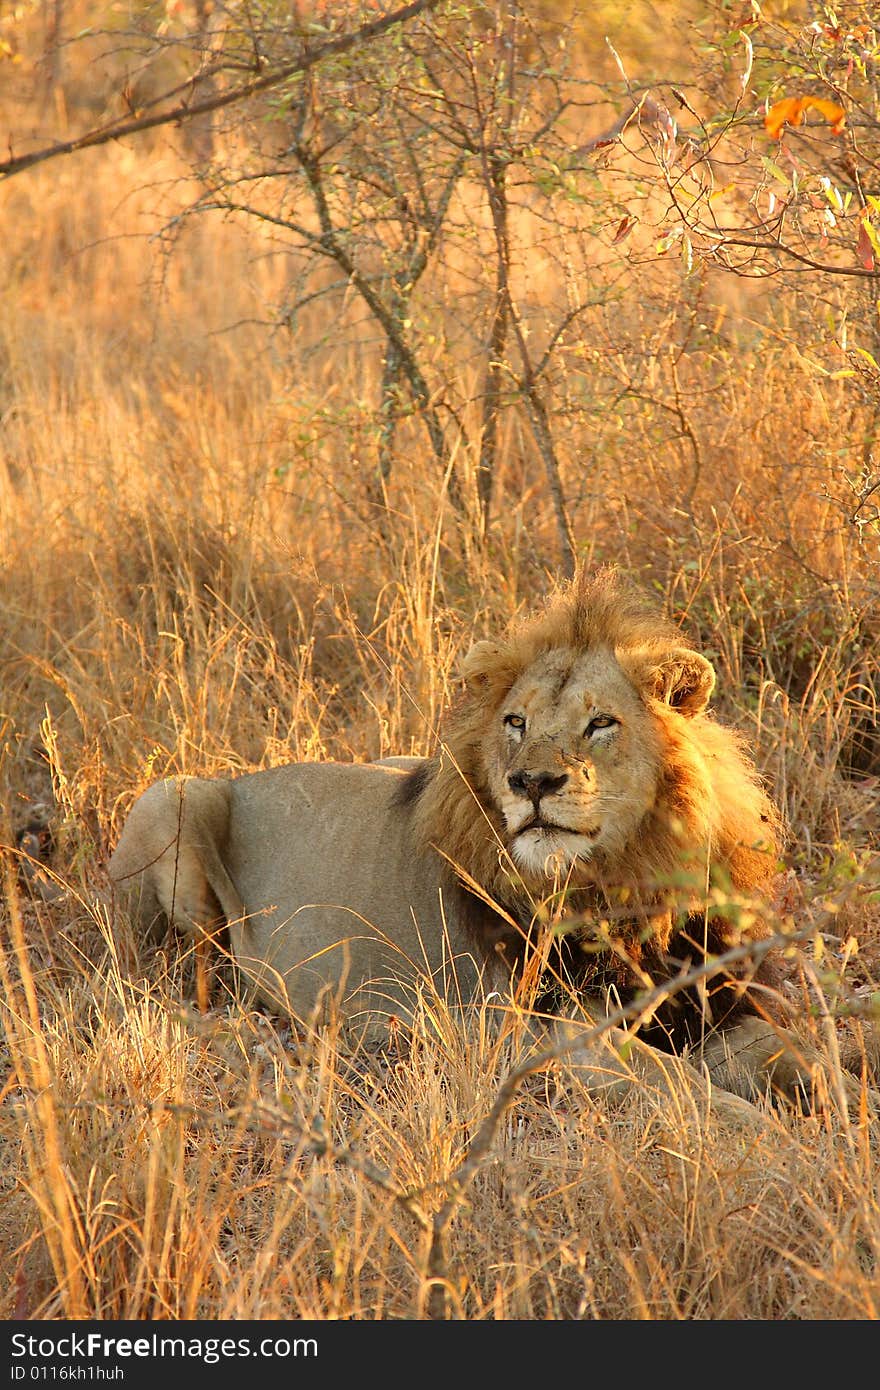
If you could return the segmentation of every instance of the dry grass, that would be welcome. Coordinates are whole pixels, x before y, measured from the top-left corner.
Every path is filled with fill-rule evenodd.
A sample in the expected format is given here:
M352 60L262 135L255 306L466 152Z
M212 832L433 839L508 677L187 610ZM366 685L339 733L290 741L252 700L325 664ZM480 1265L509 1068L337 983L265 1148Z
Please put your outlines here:
M110 897L103 866L134 793L165 771L231 772L299 758L365 758L430 749L463 646L544 591L557 558L552 510L528 434L511 412L499 461L496 520L484 548L429 467L417 424L405 438L383 535L365 496L376 346L361 332L336 347L317 318L280 351L257 322L281 293L285 264L242 227L204 224L184 231L169 261L155 235L186 192L184 166L167 138L130 150L114 147L13 180L0 207L6 273L0 294L0 772L7 846L37 800L55 802L55 867L67 890L52 904L30 898L8 864L2 913L0 1317L415 1318L429 1309L429 1247L415 1209L430 1214L455 1190L455 1174L511 1063L506 1045L478 1027L469 1035L433 1000L422 1033L381 1066L344 1056L331 1036L304 1048L281 1022L222 1000L204 1017L191 1008L192 966L175 944L141 957ZM646 282L584 323L585 357L560 365L558 439L577 542L586 560L618 559L696 631L717 662L722 712L748 732L791 827L790 872L779 908L803 925L830 894L842 899L839 933L816 941L803 1003L829 1068L877 1066L874 1006L880 985L877 531L853 523L856 478L876 435L877 401L859 381L820 378L803 358L822 339L804 296L739 308L727 285L706 280L695 305L665 281ZM468 1318L874 1318L879 1315L880 1215L876 1126L828 1109L810 1118L764 1110L765 1123L744 1135L708 1121L685 1092L675 1107L648 1092L613 1111L548 1076L519 1095L453 1213L444 1268L449 1313ZM674 373L664 344L694 314L704 327Z

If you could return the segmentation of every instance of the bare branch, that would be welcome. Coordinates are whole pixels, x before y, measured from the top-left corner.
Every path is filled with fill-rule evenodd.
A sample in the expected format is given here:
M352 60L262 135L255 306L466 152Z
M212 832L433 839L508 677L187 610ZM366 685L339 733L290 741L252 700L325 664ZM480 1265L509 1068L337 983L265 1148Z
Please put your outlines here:
M199 102L183 101L166 111L123 121L116 121L68 141L63 141L30 153L0 161L0 179L8 178L48 160L98 146L168 124L182 124L200 116L234 104L272 88L292 77L309 70L327 58L344 54L421 14L435 9L440 0L412 0L408 5L364 25L351 33L329 41L311 50L306 47L296 60L244 83L225 93L218 93Z
M880 268L868 269L856 266L838 266L817 261L801 253L782 241L760 241L744 237L733 236L719 231L717 245L712 248L713 254L717 255L729 246L740 246L753 250L785 255L801 264L807 269L829 275L853 277L871 280L880 278ZM701 235L709 236L708 232L697 232ZM729 267L735 271L737 267Z

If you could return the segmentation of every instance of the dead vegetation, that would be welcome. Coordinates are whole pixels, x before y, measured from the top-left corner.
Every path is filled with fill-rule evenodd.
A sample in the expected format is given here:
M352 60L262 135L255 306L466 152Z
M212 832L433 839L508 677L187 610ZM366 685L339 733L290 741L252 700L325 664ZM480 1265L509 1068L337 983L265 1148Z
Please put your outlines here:
M264 326L290 288L290 259L262 229L234 219L187 221L164 256L169 219L200 194L180 144L168 132L32 170L0 189L4 255L0 323L0 763L6 872L2 912L0 1314L3 1318L415 1318L438 1312L462 1318L876 1319L880 1236L876 1117L843 1115L833 1100L836 1067L877 1079L880 978L877 517L871 500L878 396L872 376L819 373L815 363L838 364L824 324L873 313L862 290L841 283L765 289L708 271L683 280L665 267L599 278L573 347L553 367L555 454L578 556L622 564L697 633L718 667L720 708L749 735L791 831L777 911L800 928L834 904L836 922L805 951L803 1018L828 1062L828 1105L807 1117L763 1107L763 1123L737 1132L706 1117L686 1090L674 1106L649 1092L615 1111L558 1084L554 1068L522 1085L462 1187L462 1164L510 1069L510 1045L477 1026L466 1038L438 1000L426 1000L425 1029L384 1062L343 1056L331 1035L307 1046L282 1023L221 996L206 1015L193 1008L193 965L176 942L142 953L110 897L104 866L128 805L151 778L170 772L228 773L303 758L360 759L430 750L462 649L543 592L560 561L558 514L526 410L499 416L490 525L483 534L478 448L455 443L456 502L418 418L401 417L381 508L375 490L380 349L345 295L304 310L283 342ZM52 804L51 894L18 873L19 836ZM526 285L536 331L566 272L536 239ZM35 18L19 46L18 89L33 96L40 33ZM457 393L473 416L482 390L463 358ZM438 311L435 372L459 321ZM84 72L70 68L66 104L87 101ZM464 253L434 271L458 286L468 267ZM447 1208L441 1259L430 1223Z

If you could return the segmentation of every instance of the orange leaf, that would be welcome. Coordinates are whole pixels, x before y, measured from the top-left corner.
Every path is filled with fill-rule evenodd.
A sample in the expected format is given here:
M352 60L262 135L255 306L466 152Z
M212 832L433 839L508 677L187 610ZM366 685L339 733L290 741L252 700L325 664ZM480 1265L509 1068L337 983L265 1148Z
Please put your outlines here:
M787 123L793 125L799 124L803 119L803 103L801 98L788 97L780 100L769 107L765 114L764 120L766 132L775 139L780 136L783 126Z
M857 251L859 262L865 270L870 271L874 270L874 257L870 239L864 224L860 224L857 245Z
M804 107L817 110L831 126L833 134L840 134L844 127L846 119L845 110L838 104L830 100L808 96L803 98Z
M866 271L872 271L875 266L875 258L873 242L866 216L863 212L860 223L857 244L857 253L860 264Z
M831 126L833 134L840 134L844 126L846 117L844 109L836 103L826 99L811 96L783 98L768 108L764 116L765 129L770 136L779 139L785 124L794 126L804 122L806 109L816 109Z
M622 218L615 231L611 244L616 244L624 240L631 232L636 223L637 219L628 214Z

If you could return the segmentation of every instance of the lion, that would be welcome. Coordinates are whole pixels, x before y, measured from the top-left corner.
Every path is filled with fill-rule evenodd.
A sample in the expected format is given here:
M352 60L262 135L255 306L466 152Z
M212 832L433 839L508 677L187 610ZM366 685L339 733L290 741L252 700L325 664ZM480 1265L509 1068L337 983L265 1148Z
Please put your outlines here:
M224 779L170 778L150 786L133 804L108 867L142 931L154 938L170 925L194 940L222 935L236 971L252 996L311 1028L334 1014L375 1042L413 1016L414 1001L425 987L466 1008L491 998L569 1030L644 1000L651 988L770 932L758 909L779 869L781 821L741 737L708 710L716 679L711 662L613 569L580 574L498 640L478 640L463 660L461 693L447 713L436 756L371 763L297 763ZM771 1088L793 1094L809 1083L809 1060L786 1028L778 957L768 951L756 966L742 960L688 988L676 987L631 1030L607 1029L601 1057L594 1047L578 1054L582 1079L618 1094L638 1077L668 1075L662 1053L683 1058L693 1081L752 1099Z

